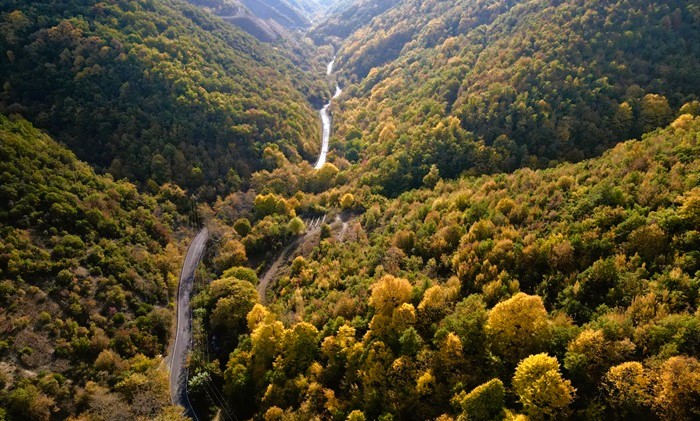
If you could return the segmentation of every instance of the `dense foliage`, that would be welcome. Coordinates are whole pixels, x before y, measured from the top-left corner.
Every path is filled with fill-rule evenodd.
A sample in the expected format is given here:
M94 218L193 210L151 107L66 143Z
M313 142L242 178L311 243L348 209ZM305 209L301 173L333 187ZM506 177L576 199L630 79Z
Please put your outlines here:
M442 176L453 178L465 171L478 174L512 170L522 166L543 168L564 160L577 160L596 155L614 144L668 124L672 118L672 111L700 96L695 75L700 71L700 9L690 0L657 1L627 0L605 1L580 0L563 2L503 0L420 1L404 0L353 33L339 51L338 68L346 83L344 98L335 106L336 128L332 149L341 157L361 165L356 175L379 192L393 196L420 185L433 164Z
M0 108L23 115L73 149L79 157L114 175L145 183L150 180L159 185L170 181L212 200L216 195L238 187L257 167L262 151L269 144L275 144L293 161L309 158L317 151L319 142L316 117L307 100L318 103L329 93L324 81L312 82L314 75L302 73L281 51L261 43L211 15L177 0L116 1L112 2L84 1L64 2L11 0L0 4L0 74Z
M340 186L312 199L303 194L289 199L259 194L252 206L218 206L219 219L225 216L224 209L238 209L228 216L250 215L251 220L232 222L238 235L247 236L270 214L288 215L290 205L315 200L318 206L343 206L355 213L346 227L324 228L311 246L298 246L289 266L280 272L264 307L253 295L237 308L251 309L245 320L239 311L227 322L218 321L218 306L227 306L231 291L244 291L258 279L233 268L199 295L201 321L213 331L227 325L211 363L204 359L196 364L198 375L220 385L229 407L239 418L254 416L269 419L495 419L525 414L535 419L574 417L585 419L635 418L692 419L699 417L700 301L700 118L684 113L667 128L647 134L642 141L628 141L594 159L545 170L522 169L513 173L434 182L434 189L414 190L393 200Z
M697 419L700 415L700 92L694 76L700 72L700 9L693 1L395 0L190 0L32 1L10 0L0 4L0 386L0 420L182 420L182 408L170 405L164 355L172 333L174 293L188 224L204 219L211 239L196 272L192 302L192 350L187 360L188 403L202 419L511 419ZM323 77L324 64L336 50L343 95L333 102L334 133L329 162L316 171L309 162L318 149L317 109L328 97L336 76ZM330 7L333 12L306 35L297 30L317 7ZM224 20L244 28L270 43L261 43Z
M173 237L173 228L187 221L182 216L189 205L187 198L178 188L164 187L156 197L138 193L134 185L96 174L69 151L19 118L9 119L0 115L0 330L0 414L0 419L23 420L65 419L81 413L90 419L179 419L181 410L170 406L168 383L161 358L169 341L173 317L169 303L173 300L182 251Z

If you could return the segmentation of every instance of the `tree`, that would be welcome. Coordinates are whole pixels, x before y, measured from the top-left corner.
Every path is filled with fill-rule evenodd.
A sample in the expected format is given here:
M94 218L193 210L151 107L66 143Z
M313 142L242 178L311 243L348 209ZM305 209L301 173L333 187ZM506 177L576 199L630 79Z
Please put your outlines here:
M171 180L171 170L169 162L160 154L156 154L152 157L151 164L151 176L154 181L159 184L162 184L170 180Z
M579 393L589 392L596 393L601 377L605 374L609 367L622 360L634 350L634 345L629 340L613 341L606 340L602 331L598 330L585 329L573 340L569 343L564 362L564 366L568 371L572 379L579 387Z
M424 176L422 181L425 186L429 188L434 188L435 186L441 179L437 166L434 163L430 168L429 172Z
M676 356L668 359L658 370L654 383L653 409L664 419L671 420L698 419L700 415L700 408L698 404L700 400L700 363L696 358L683 356Z
M22 387L18 387L10 392L7 398L8 410L16 419L26 419L36 421L48 421L55 405L55 401L41 392L36 386L29 384Z
M573 399L575 390L569 381L563 378L560 372L560 367L556 357L551 357L544 353L528 356L518 364L513 379L513 388L526 412L533 417L540 418L545 416L554 417L566 415L568 406Z
M282 340L285 330L284 326L280 321L272 320L264 320L257 324L251 333L252 352L253 364L252 378L257 382L262 383L265 374L269 368L271 368L272 363L279 353L282 344Z
M416 355L421 349L423 345L423 340L414 327L410 326L403 333L399 339L399 342L401 346L401 354L412 357Z
M663 96L655 94L648 94L641 100L640 111L640 120L639 122L642 133L646 133L656 129L657 128L666 126L672 120L672 111L668 103L667 99Z
M341 204L342 209L346 210L350 209L354 206L355 200L354 196L350 193L345 193L342 197L340 201L340 206Z
M367 419L366 418L363 412L359 410L353 410L348 416L345 421L364 421Z
M219 252L214 259L214 264L218 271L222 272L227 269L233 266L239 266L247 261L247 257L245 247L241 242L235 239L229 239L220 247Z
M210 286L210 308L212 308L209 319L212 330L221 335L224 341L231 342L235 341L239 334L244 333L247 323L247 315L259 301L259 296L255 287L249 282L232 278L225 278L213 282Z
M292 262L290 269L293 276L296 276L300 274L303 269L307 267L308 264L306 259L302 256L297 256Z
M282 341L282 357L281 366L285 371L288 378L292 378L297 374L303 373L315 359L319 353L318 334L318 330L312 325L308 323L302 322L294 325L292 328L285 331Z
M686 103L680 108L679 113L681 115L688 114L694 117L700 116L700 101L696 100Z
M646 412L651 401L651 380L649 374L639 362L631 361L614 366L609 369L604 378L603 387L607 395L607 402L611 406L612 412L623 418L641 414Z
M410 282L405 279L395 277L391 275L384 275L381 279L374 283L372 287L372 291L369 302L369 305L373 307L377 313L391 315L395 308L408 301L411 297L412 289Z
M455 291L447 287L440 285L434 285L426 290L421 301L418 306L419 322L425 325L429 325L439 321L451 310L451 302L456 294Z
M339 169L334 165L330 163L325 163L316 173L316 180L319 190L325 190L330 188L335 178L339 174Z
M246 218L238 218L240 219L236 220L233 226L234 230L242 237L244 237L248 235L252 229L250 221Z
M543 350L550 336L550 327L548 319L548 315L541 298L537 296L532 296L521 292L511 298L496 305L489 313L486 328L490 341L492 351L507 363L513 365L526 356Z
M257 217L261 219L269 215L279 215L294 216L294 211L285 199L273 193L270 193L265 195L257 195L254 200L253 205L253 209Z
M475 388L469 394L463 391L452 398L453 405L461 407L461 413L457 420L470 420L485 421L501 419L504 411L505 387L500 379L495 378Z
M234 278L247 281L254 285L258 284L259 280L254 270L246 267L239 266L235 266L225 270L222 276L222 279L229 278Z
M306 227L302 219L298 217L293 217L288 223L287 228L289 232L293 235L299 235L303 234L306 230Z

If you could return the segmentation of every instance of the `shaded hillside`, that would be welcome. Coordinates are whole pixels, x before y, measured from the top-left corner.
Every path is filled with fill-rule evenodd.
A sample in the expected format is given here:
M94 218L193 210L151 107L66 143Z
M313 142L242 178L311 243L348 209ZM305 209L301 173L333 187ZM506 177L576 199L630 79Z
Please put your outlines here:
M524 1L405 1L375 18L348 38L338 57L339 71L350 84L337 114L336 149L350 161L362 160L367 184L390 195L419 185L434 164L443 176L454 177L465 171L476 173L511 170L520 166L545 167L561 160L577 160L597 154L616 143L669 123L673 111L700 94L694 75L700 70L700 17L692 1L653 2L628 0L603 2L583 0L568 2Z
M375 17L380 15L392 7L400 3L399 0L344 0L334 2L330 8L319 22L314 27L309 35L319 44L333 44L339 47L344 39L348 37L357 30L367 25Z
M304 74L280 53L227 24L178 0L134 2L79 2L66 5L53 2L15 1L4 2L0 8L0 49L7 52L0 57L1 107L12 112L19 112L69 146L81 158L112 174L141 182L152 180L157 183L172 181L206 198L239 186L259 164L262 151L267 144L277 144L292 161L309 158L318 150L317 117L306 99L319 103L328 92L324 82L311 82L313 75Z
M169 303L174 299L182 250L173 236L173 228L187 221L183 216L190 206L187 196L178 188L164 188L156 197L139 194L134 185L95 174L87 164L77 161L76 156L22 119L0 116L0 328L3 333L0 342L0 407L9 420L38 420L61 419L82 413L101 419L111 419L117 413L124 419L145 418L179 419L180 409L170 407L167 373L162 369L162 357L169 342L173 316Z
M307 28L311 24L310 16L319 10L320 6L313 0L292 1L280 0L187 0L192 4L205 8L224 20L237 26L262 41L271 42L281 38L291 36L290 30Z

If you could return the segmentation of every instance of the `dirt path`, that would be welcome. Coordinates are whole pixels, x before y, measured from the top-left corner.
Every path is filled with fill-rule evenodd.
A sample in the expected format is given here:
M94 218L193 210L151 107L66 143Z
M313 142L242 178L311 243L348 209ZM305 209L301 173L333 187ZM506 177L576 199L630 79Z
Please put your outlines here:
M319 234L321 229L321 225L325 218L324 216L323 219L319 218L314 220L309 226L309 228L305 234L297 238L285 247L274 261L266 270L260 280L257 289L260 296L261 304L266 305L266 293L270 283L276 278L280 268L287 258L289 254L295 250L299 245L313 236Z

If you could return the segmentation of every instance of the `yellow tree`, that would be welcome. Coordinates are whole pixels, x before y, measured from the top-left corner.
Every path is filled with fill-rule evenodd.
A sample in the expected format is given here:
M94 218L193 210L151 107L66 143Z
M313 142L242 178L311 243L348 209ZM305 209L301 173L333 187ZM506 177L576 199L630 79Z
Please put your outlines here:
M341 206L344 210L351 209L354 205L355 204L355 200L354 196L350 193L345 193L340 200L340 204Z
M635 414L640 414L650 402L651 396L650 392L651 386L651 380L649 374L644 368L641 363L634 361L630 361L611 367L606 374L604 378L603 387L607 394L607 401L613 412L623 417Z
M642 132L645 133L664 126L670 122L672 117L672 112L667 99L663 96L656 94L647 94L642 100L640 106L640 124Z
M550 336L550 326L547 312L540 297L528 295L524 293L519 293L509 299L498 304L489 312L486 328L490 341L492 352L500 357L507 363L513 365L526 356L543 350Z
M241 242L235 239L230 239L221 246L218 253L214 260L214 264L219 271L223 271L234 266L240 265L246 262L247 258L246 254L245 247Z
M604 336L603 332L599 330L585 329L573 340L569 343L564 361L564 365L570 376L579 387L579 392L586 390L593 392L597 389L600 379L611 366L624 360L627 355L631 354L634 349L634 344L628 340L616 341L607 340Z
M660 417L667 420L700 419L700 408L698 404L700 400L700 362L694 357L676 356L670 358L659 368L654 386L653 407Z
M561 417L567 414L568 406L573 399L575 390L569 381L561 376L559 363L555 357L551 357L544 353L528 356L518 364L513 379L513 388L523 406L525 411L534 418L553 417Z
M373 307L378 314L391 315L396 308L402 304L408 302L411 297L412 289L410 282L405 279L395 277L391 275L385 275L378 281L373 284L370 298L369 305Z

